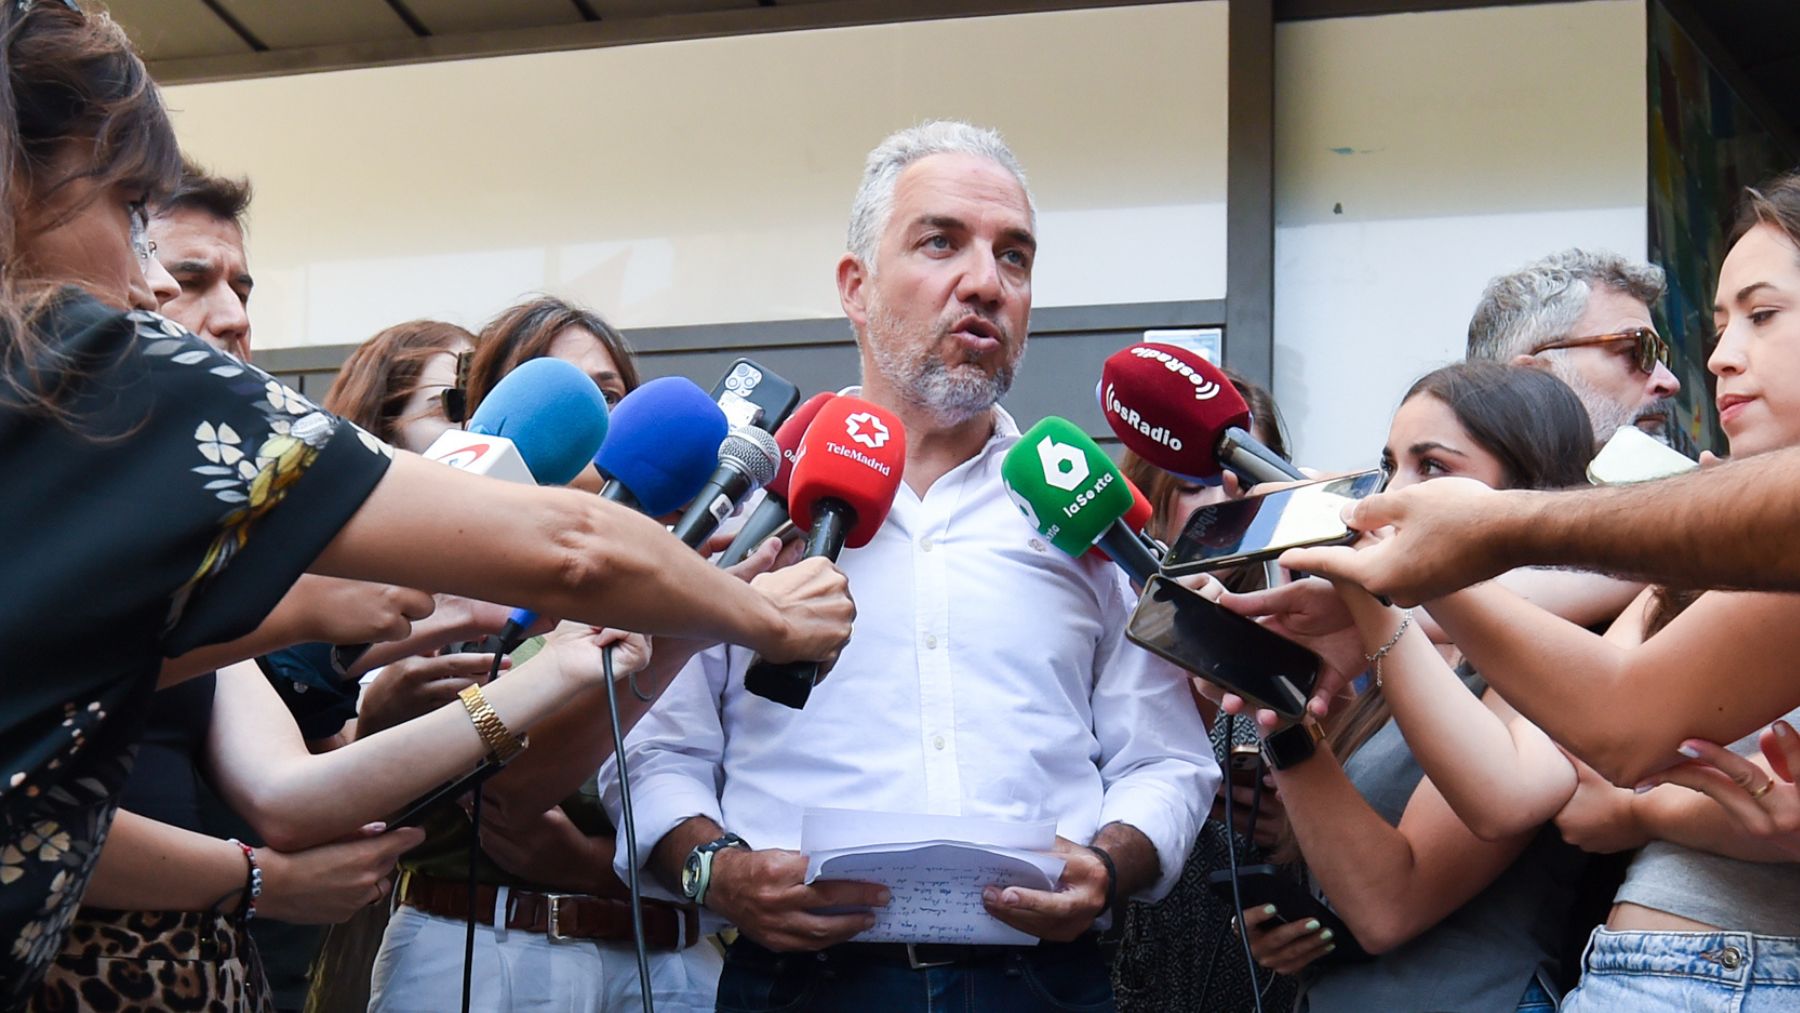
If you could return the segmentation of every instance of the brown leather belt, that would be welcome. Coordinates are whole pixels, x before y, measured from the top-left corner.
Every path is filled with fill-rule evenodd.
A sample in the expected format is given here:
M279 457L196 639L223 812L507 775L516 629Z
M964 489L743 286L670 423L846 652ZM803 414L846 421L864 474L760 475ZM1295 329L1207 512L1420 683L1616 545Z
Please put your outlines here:
M553 939L573 939L630 942L633 938L630 902L581 894L545 893L513 888L507 893L505 928L549 935ZM642 903L646 945L653 950L679 950L700 940L697 908L646 898ZM399 902L427 913L457 921L469 920L469 894L467 884L410 873L402 877ZM476 923L492 926L499 887L483 883L476 888Z

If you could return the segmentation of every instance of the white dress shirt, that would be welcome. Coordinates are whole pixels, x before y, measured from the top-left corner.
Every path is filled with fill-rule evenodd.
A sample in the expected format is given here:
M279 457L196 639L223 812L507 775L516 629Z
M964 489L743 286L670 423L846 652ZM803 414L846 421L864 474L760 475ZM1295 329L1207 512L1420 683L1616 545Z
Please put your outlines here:
M1156 848L1161 876L1145 898L1158 899L1174 886L1221 779L1204 725L1191 698L1186 675L1122 639L1135 596L1120 568L1102 559L1073 559L1042 540L1006 496L1000 478L1001 460L1020 434L1010 415L996 408L996 432L975 457L946 473L921 498L903 483L885 523L869 544L839 557L858 608L851 641L801 711L749 694L742 681L753 652L736 646L715 647L692 660L626 739L641 866L662 836L691 816L708 816L756 848L799 849L802 812L808 807L944 814L1021 821L1055 818L1059 836L1086 844L1105 823L1122 822L1142 832ZM610 814L619 818L616 778L610 768L600 778ZM622 845L615 864L622 877L629 859Z

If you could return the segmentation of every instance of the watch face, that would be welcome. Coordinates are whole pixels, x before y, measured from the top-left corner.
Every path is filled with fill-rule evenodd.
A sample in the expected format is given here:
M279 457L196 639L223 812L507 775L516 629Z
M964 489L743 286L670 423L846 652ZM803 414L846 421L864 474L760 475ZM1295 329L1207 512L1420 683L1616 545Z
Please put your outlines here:
M698 892L701 869L701 856L697 852L690 853L683 866L681 885L683 895L689 899L694 899Z

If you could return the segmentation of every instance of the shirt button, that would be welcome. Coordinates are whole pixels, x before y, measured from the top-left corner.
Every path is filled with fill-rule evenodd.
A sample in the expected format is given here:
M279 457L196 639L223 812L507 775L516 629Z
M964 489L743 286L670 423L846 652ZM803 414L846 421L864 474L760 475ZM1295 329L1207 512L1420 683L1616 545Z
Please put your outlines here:
M946 741L942 735L938 735L933 738L933 745L936 750L942 751L946 746Z
M930 553L934 546L934 541L929 535L921 539L920 544L922 551Z
M935 635L928 635L925 642L927 649L935 650L938 642Z

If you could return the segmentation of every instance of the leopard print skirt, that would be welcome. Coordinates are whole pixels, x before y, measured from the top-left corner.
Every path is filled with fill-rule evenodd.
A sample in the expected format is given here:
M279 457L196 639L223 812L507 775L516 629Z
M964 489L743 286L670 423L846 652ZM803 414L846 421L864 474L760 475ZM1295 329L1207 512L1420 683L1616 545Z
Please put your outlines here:
M230 916L196 912L118 912L83 907L29 1009L35 1013L59 1013L78 1010L100 1013L149 1013L153 1011L203 1011L207 1013L275 1013L266 979L254 946L241 922Z

